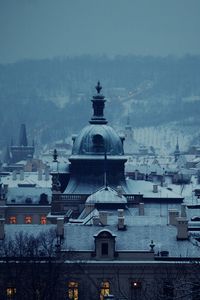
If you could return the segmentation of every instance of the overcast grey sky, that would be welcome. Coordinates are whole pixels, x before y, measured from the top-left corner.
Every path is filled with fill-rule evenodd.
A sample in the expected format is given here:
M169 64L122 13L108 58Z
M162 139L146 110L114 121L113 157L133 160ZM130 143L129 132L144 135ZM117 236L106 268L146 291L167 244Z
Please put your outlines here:
M200 54L200 0L0 0L0 63L11 62L27 58L35 59L40 58L47 58L56 56L90 54L104 54L108 55L125 54L158 55L164 56L169 54L178 55L183 55L187 53L194 54Z

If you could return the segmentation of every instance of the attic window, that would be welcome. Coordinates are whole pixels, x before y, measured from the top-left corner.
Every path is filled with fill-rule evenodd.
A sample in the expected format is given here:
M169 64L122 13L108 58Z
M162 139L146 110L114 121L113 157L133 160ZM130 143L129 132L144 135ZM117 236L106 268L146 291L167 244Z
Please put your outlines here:
M101 249L102 255L108 255L108 243L102 243L101 245Z

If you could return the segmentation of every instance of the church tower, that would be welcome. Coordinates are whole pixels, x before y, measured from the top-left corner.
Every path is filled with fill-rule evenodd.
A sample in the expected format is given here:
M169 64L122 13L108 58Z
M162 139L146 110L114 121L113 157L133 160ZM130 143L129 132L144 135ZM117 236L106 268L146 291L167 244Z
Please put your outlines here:
M179 157L180 157L180 152L178 140L178 138L177 136L177 141L176 148L174 152L175 162L177 162Z

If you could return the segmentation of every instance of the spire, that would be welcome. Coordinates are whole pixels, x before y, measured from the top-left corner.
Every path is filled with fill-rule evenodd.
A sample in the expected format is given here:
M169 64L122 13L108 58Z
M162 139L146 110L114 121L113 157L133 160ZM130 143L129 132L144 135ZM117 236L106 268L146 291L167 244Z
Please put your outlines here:
M53 162L57 162L57 160L58 154L56 149L54 149L53 156Z
M90 124L107 124L107 120L104 117L104 108L106 100L104 99L105 97L100 93L102 88L100 84L100 81L98 81L96 88L97 93L94 97L93 95L93 99L91 100L93 104L93 115L90 121Z
M180 155L180 151L179 146L178 138L177 136L177 141L176 148L174 152L175 161L176 163Z
M9 146L7 144L6 153L5 151L4 163L5 161L8 165L10 163L11 159Z
M179 146L178 135L177 138L176 150L179 151Z
M19 139L19 146L28 146L26 131L26 127L25 124L21 124Z

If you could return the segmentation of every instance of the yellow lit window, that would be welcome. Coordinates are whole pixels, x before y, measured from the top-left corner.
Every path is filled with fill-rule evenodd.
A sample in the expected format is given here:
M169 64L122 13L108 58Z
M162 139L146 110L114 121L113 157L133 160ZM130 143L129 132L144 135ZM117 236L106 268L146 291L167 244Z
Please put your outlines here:
M78 282L72 281L71 280L68 284L68 299L73 300L78 300Z
M6 295L8 299L12 299L13 298L14 299L15 294L16 296L16 288L12 287L8 287L6 290Z
M17 220L15 216L11 216L9 219L9 223L12 224L16 224L17 222Z
M102 300L105 298L103 297L110 294L110 283L108 281L104 281L103 283L102 281L100 295L100 300Z
M47 222L46 216L42 216L40 219L40 224L45 225Z
M32 217L30 216L26 216L25 219L25 224L31 224L32 222Z

